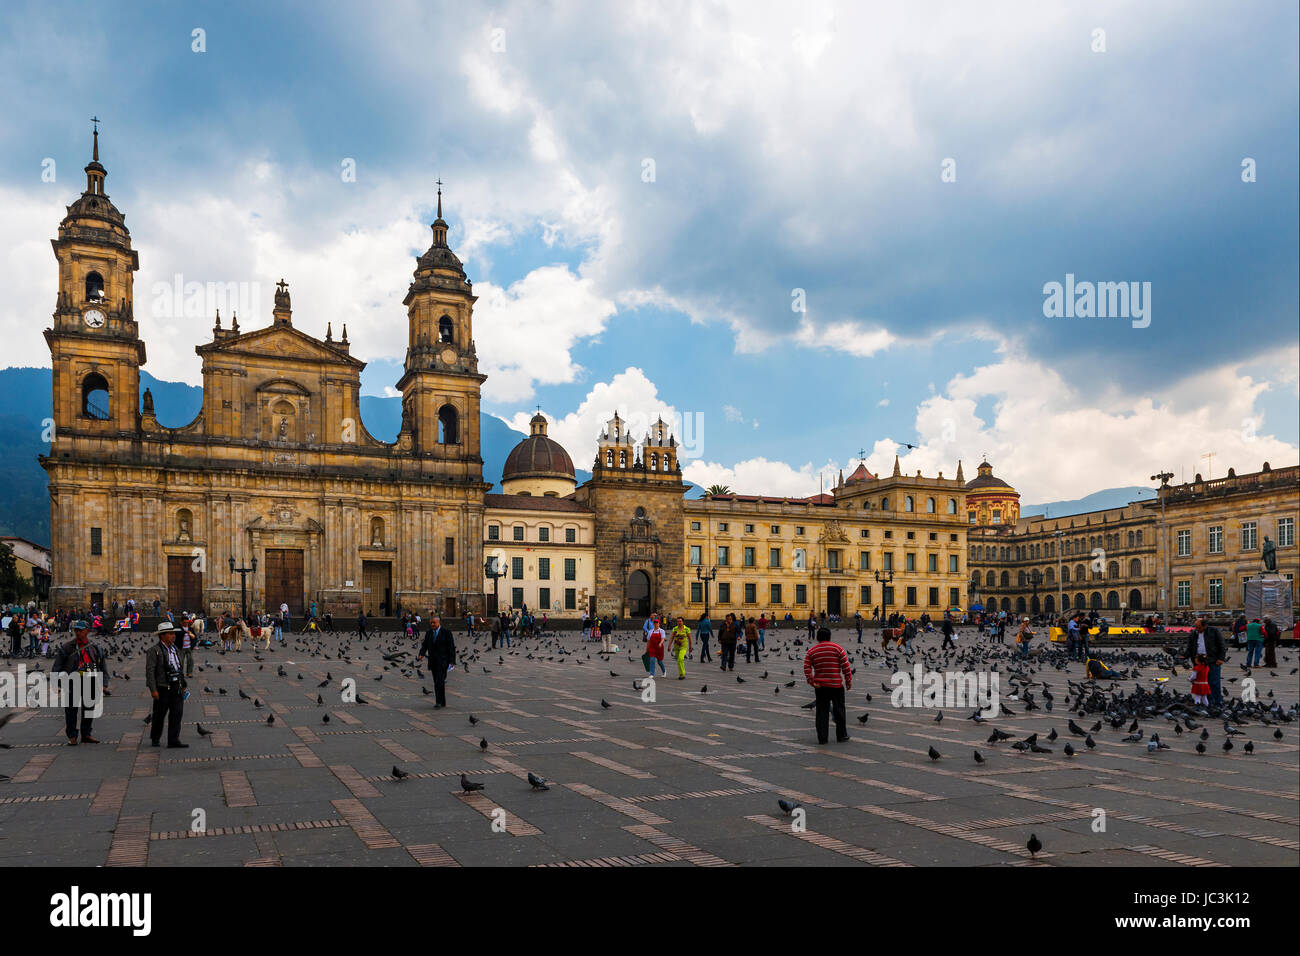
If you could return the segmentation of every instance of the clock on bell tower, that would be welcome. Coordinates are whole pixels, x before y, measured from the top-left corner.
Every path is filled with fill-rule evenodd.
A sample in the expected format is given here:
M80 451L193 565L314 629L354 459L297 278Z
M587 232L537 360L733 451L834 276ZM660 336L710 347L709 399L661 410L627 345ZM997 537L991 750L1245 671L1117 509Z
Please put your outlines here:
M51 244L59 266L59 284L52 327L44 332L52 356L55 435L86 431L100 435L139 431L139 368L146 360L145 347L139 336L133 310L133 273L139 269L138 254L133 250L123 214L113 205L105 191L106 168L99 162L98 119L94 126L92 159L85 169L87 179L85 192L68 209Z

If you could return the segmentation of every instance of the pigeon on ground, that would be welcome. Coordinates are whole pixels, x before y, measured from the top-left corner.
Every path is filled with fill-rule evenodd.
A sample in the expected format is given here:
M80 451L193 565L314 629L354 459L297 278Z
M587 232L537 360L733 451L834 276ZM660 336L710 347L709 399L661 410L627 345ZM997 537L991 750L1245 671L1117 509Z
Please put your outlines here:
M475 725L479 722L477 717L471 713L469 716L469 721L471 725Z
M482 738L479 743L480 750L485 752L488 748L488 743L485 738Z
M275 714L269 714L266 723L268 725L273 725L275 722Z
M1253 742L1248 740L1245 744L1243 749L1246 754L1254 754L1254 747Z
M527 779L533 790L550 790L545 779L537 776L530 771L527 774Z
M1026 847L1033 858L1042 848L1042 843L1036 836L1036 834L1031 833L1031 836L1027 842Z
M1074 756L1076 752L1071 744L1068 741L1064 746L1063 751L1064 755L1068 757Z
M936 761L941 758L941 754L931 745L928 751L928 755L932 761Z
M411 776L408 772L404 771L395 765L392 767L392 776L399 781Z
M981 764L985 763L985 759L978 750L974 750L974 759L977 764Z
M783 798L778 798L778 804L783 813L788 816L792 814L794 810L799 808L802 805L795 801L789 801Z
M464 792L471 792L482 791L484 788L484 784L469 780L463 772L460 777L460 783L461 787Z
M870 713L864 713L857 718L860 724L865 725L869 719Z
M608 709L612 706L606 699L602 698L601 701L601 705L603 709Z
M212 732L202 727L201 724L196 723L197 733L202 737L210 736Z
M1207 749L1203 741L1198 741L1195 748L1199 754L1204 754Z

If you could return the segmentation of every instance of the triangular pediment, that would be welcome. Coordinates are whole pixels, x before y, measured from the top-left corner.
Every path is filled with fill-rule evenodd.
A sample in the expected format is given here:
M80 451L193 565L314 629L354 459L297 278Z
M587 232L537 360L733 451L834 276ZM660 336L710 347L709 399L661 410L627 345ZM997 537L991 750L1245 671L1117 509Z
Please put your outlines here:
M198 347L197 351L204 355L234 355L267 356L287 359L348 365L358 368L364 367L364 363L331 344L317 339L290 326L279 325L269 327L230 337Z

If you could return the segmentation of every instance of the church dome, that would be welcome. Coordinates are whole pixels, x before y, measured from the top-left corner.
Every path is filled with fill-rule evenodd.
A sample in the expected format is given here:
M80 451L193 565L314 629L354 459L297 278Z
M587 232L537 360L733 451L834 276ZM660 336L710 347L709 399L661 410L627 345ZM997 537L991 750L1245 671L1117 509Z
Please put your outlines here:
M518 443L507 457L502 474L502 481L525 478L561 478L576 482L574 466L568 452L557 442L547 437L547 419L539 412L530 421L531 434Z
M978 473L977 477L967 482L965 488L969 491L987 489L1005 489L1009 491L1013 491L1012 487L1005 481L993 475L992 467L985 459L978 467Z

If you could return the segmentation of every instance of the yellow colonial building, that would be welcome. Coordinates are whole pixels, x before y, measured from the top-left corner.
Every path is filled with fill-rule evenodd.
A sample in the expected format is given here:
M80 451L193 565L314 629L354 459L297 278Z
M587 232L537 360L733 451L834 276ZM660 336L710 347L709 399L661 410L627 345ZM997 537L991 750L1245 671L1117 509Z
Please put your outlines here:
M902 612L911 616L940 615L949 607L963 607L966 600L966 504L960 462L956 478L902 476L896 458L892 476L876 477L862 464L846 479L841 478L831 492L805 498L781 498L730 494L685 501L684 507L686 558L685 580L679 597L690 617L705 610L705 575L712 575L709 612L802 618L823 612L844 617Z

